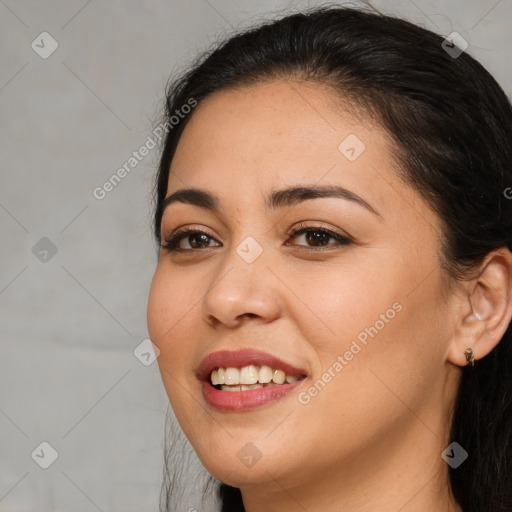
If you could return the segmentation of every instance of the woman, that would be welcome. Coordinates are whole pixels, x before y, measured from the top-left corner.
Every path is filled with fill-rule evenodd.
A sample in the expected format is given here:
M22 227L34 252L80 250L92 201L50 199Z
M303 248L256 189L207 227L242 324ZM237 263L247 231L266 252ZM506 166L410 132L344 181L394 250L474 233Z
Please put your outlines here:
M511 105L500 86L479 63L440 36L402 20L376 13L333 7L293 15L230 38L168 88L166 130L156 186L155 235L161 247L148 304L148 333L160 351L159 368L176 419L206 469L218 482L223 511L381 511L386 510L503 512L512 510L512 338L512 199ZM173 492L167 489L167 507Z

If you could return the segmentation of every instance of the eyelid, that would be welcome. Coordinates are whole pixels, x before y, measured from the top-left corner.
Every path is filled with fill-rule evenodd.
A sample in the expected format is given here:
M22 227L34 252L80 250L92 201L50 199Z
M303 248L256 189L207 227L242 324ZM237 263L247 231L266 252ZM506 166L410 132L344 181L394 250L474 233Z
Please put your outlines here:
M309 221L314 223L312 225L305 223L307 221L301 221L287 232L287 236L296 235L301 231L309 230L313 230L324 231L332 234L337 236L345 238L349 240L354 240L353 237L348 234L340 232L333 228L324 225L320 223L322 221Z

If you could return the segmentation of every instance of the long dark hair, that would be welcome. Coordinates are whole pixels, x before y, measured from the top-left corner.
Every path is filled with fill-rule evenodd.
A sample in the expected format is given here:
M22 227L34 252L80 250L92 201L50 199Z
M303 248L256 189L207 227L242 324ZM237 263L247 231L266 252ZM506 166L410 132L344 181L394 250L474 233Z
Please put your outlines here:
M214 91L248 85L277 78L298 78L326 85L377 120L394 140L400 166L399 175L421 195L438 215L443 225L442 250L443 267L453 278L462 279L491 251L504 246L512 251L512 203L505 192L512 184L512 106L505 93L492 76L465 51L457 56L441 36L403 20L368 9L361 10L336 6L324 6L268 22L232 37L198 59L190 69L168 86L165 115L168 131L163 143L160 164L155 185L154 235L159 243L162 202L166 194L171 162L181 134L193 112L185 115L175 127L170 121L175 112L192 99L198 103ZM501 341L487 356L464 368L453 415L450 438L458 442L469 454L468 460L455 470L449 468L452 493L465 512L511 512L512 506L512 329L510 324ZM223 512L244 511L240 490L216 481ZM172 481L165 484L166 504L173 491Z

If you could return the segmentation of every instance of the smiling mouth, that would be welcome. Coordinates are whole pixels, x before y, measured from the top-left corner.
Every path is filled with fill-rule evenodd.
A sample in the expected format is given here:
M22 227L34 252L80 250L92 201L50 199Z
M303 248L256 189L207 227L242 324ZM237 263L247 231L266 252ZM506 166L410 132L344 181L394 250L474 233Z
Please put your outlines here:
M211 386L218 390L227 391L247 391L266 387L279 386L287 384L292 384L307 377L304 375L296 375L286 374L284 370L277 368L273 368L267 365L258 366L254 365L249 365L240 368L232 367L219 367L213 370L210 375L209 382Z

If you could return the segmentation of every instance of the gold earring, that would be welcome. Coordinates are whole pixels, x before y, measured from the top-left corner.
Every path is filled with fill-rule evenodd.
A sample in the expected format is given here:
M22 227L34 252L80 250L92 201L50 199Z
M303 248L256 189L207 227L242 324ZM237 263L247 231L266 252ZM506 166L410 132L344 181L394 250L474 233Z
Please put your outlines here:
M474 354L472 349L471 348L467 348L465 351L465 356L468 364L471 364L471 366L474 366Z

